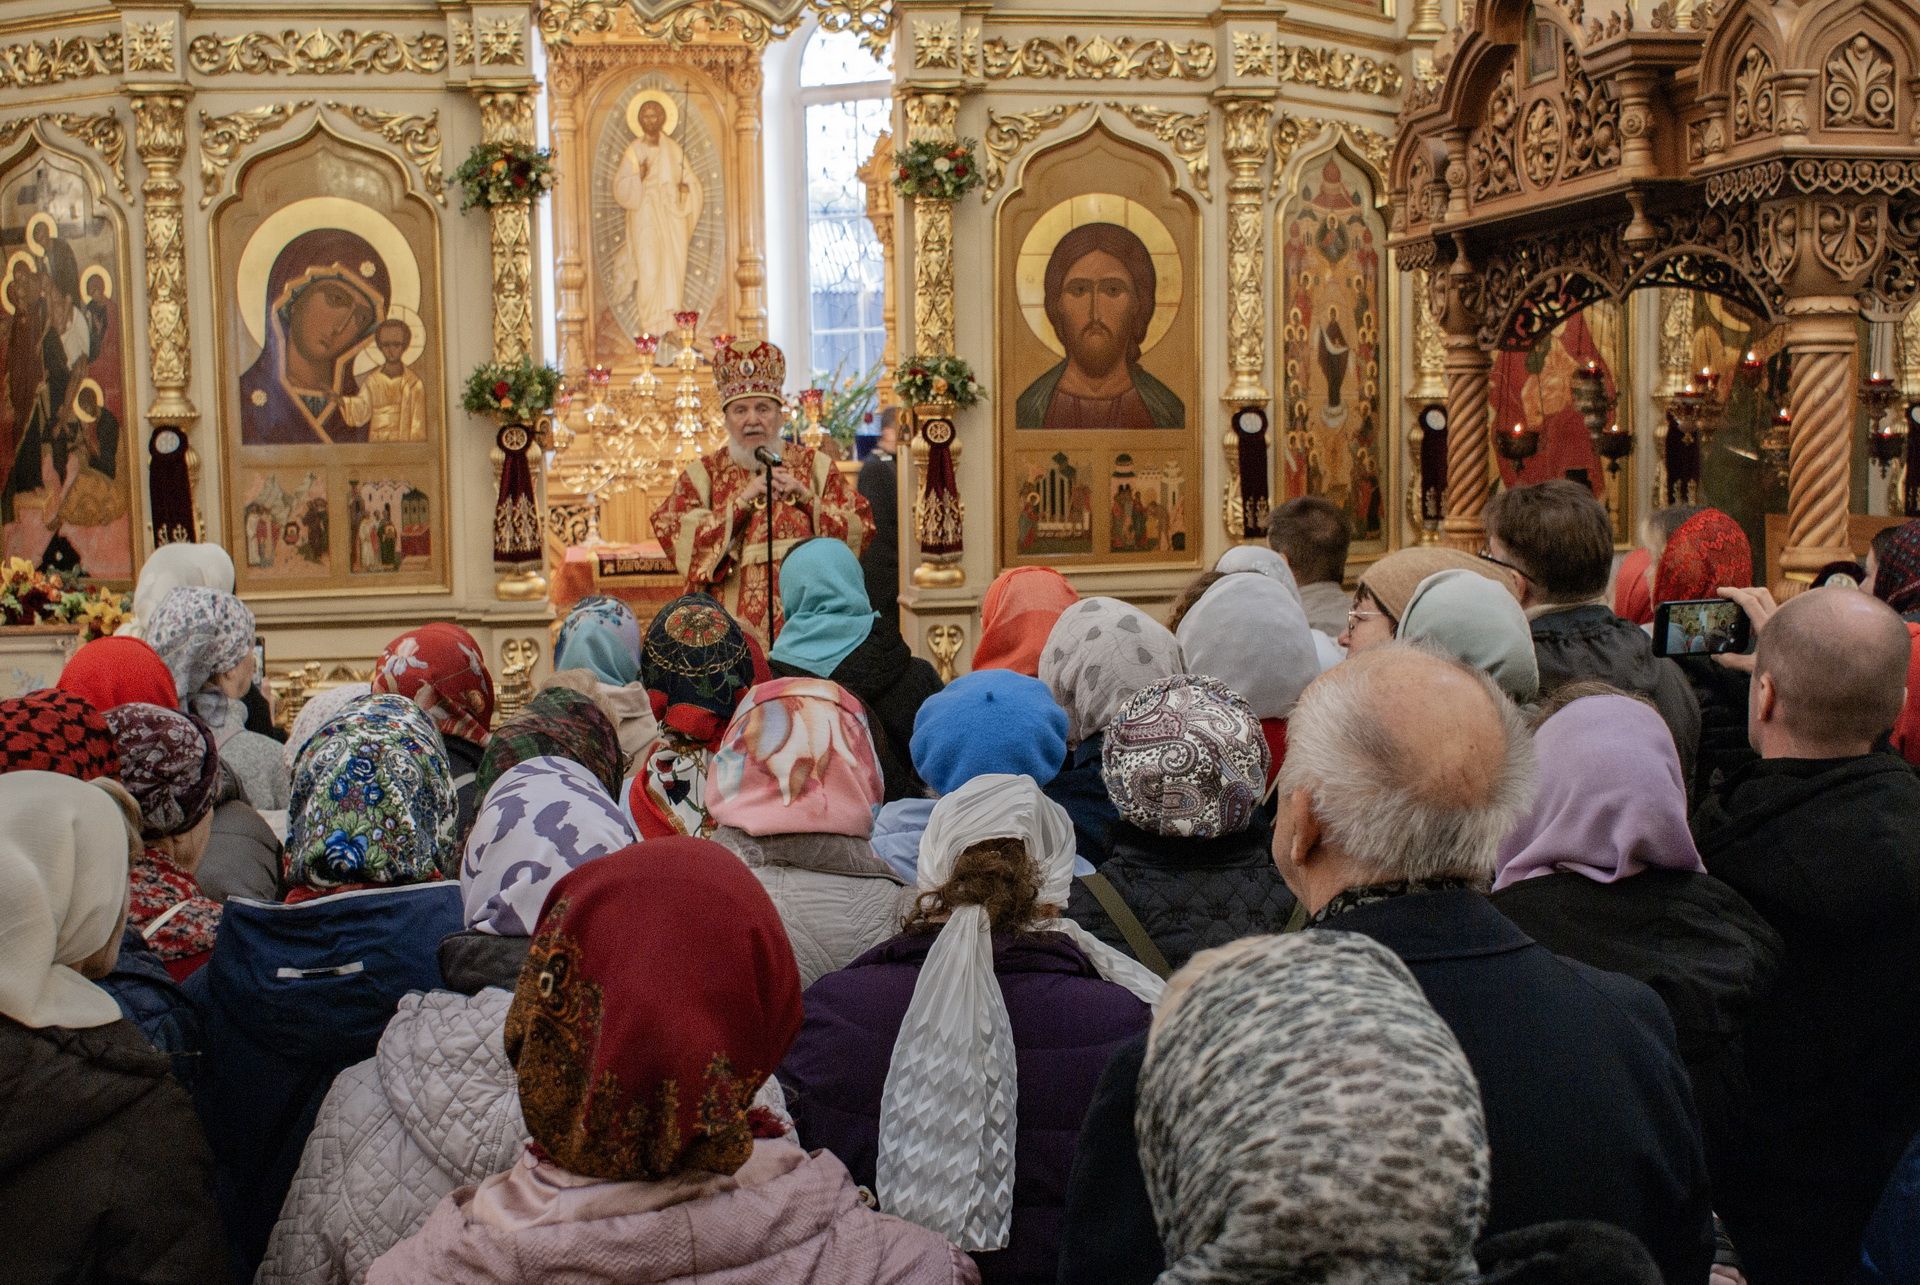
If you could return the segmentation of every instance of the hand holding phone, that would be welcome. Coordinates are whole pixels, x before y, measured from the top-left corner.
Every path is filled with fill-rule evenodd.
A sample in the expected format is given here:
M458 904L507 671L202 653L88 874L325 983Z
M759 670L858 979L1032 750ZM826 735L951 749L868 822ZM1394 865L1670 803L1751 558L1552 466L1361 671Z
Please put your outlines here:
M1722 655L1747 651L1751 645L1753 632L1752 621L1739 602L1726 598L1665 601L1656 606L1653 625L1653 649L1656 656L1673 657L1685 655Z

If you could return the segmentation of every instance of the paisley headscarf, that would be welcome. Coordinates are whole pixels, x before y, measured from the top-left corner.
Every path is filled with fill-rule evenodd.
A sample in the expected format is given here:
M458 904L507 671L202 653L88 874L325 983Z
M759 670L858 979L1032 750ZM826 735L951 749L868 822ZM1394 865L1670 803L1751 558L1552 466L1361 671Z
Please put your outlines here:
M466 844L460 875L467 928L507 936L530 936L548 893L565 874L584 863L639 842L631 821L586 769L570 759L538 756L509 768L487 795L476 816Z
M289 830L283 860L286 885L316 895L361 885L398 885L438 879L455 842L455 800L448 760L437 730L410 699L390 694L370 696L349 706L322 727L299 753L292 783Z
M0 773L24 771L52 772L84 780L118 775L119 762L112 734L102 714L81 696L50 687L0 701Z
M859 561L843 541L819 537L796 546L780 565L778 583L785 619L768 659L826 678L868 637L880 615L871 607Z
M1713 598L1721 587L1751 587L1753 569L1750 542L1742 529L1728 514L1708 507L1688 518L1669 538L1655 572L1652 603Z
M1068 715L1068 744L1078 745L1103 731L1135 692L1157 681L1184 671L1181 648L1173 633L1139 609L1114 598L1094 597L1080 600L1063 612L1048 636L1038 675Z
M482 746L488 742L495 701L494 684L479 646L468 631L451 623L437 622L401 634L386 646L372 671L371 690L377 694L394 693L408 698L424 711L443 735L454 736Z
M733 1174L749 1159L755 1137L777 1136L781 1126L752 1100L789 1049L802 1024L801 986L793 952L774 904L746 864L710 840L676 837L655 840L588 862L557 881L548 897L506 1021L503 1043L516 1071L522 1114L534 1144L557 1165L582 1177L614 1181L657 1181L679 1173Z
M784 678L755 687L743 701L711 762L706 791L712 821L757 837L790 834L831 834L865 838L872 834L873 811L885 798L881 772L864 708L856 697L831 681L818 678Z
M562 623L555 641L554 670L587 669L600 681L616 688L634 682L639 666L641 634L637 617L623 601L603 595L594 595L579 600Z
M103 713L117 706L139 702L177 710L179 702L172 673L148 642L132 637L97 638L81 646L63 668L55 686L81 697Z
M219 751L211 730L199 718L157 705L138 703L118 706L103 716L115 739L120 765L118 778L140 806L143 838L154 840L182 834L194 828L214 807L220 773Z
M980 637L972 661L972 670L1007 669L1036 678L1047 637L1061 613L1080 599L1071 584L1055 570L1045 567L1016 567L1000 573L983 596Z
M1920 520L1912 520L1899 527L1881 552L1876 553L1876 573L1871 592L1905 617L1920 610Z
M1426 1000L1404 964L1385 947L1359 934L1319 931L1248 938L1198 955L1172 981L1142 1068L1136 1113L1142 1169L1167 1257L1157 1285L1348 1285L1468 1285L1479 1280L1473 1249L1489 1205L1490 1157L1479 1087L1458 1041Z
M251 651L256 634L253 613L232 593L196 586L184 586L172 589L148 618L144 635L174 675L176 692L182 708L199 715L220 737L244 727L243 703L207 686L214 677L239 665Z
M1156 683L1135 694L1109 728L1102 747L1103 780L1120 816L1138 828L1161 836L1207 839L1240 832L1252 824L1267 777L1271 757L1260 724L1243 698L1213 677L1182 675Z
M495 731L475 775L475 797L483 799L509 767L533 758L551 756L568 758L583 765L611 796L619 797L625 767L615 726L591 697L564 687L548 687L537 693L521 711Z

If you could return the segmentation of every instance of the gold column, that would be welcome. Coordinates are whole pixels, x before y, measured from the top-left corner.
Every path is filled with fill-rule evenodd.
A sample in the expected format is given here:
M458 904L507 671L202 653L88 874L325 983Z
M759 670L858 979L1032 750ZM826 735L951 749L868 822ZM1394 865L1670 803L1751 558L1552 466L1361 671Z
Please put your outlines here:
M1489 414L1489 386L1492 361L1473 334L1447 334L1445 364L1448 421L1447 482L1442 536L1446 545L1476 553L1485 539L1484 511L1491 493Z
M1792 362L1790 409L1792 415L1787 535L1781 559L1783 578L1804 586L1828 562L1853 558L1848 537L1850 490L1851 438L1856 416L1857 380L1854 369L1859 301L1851 296L1817 296L1787 301L1787 344Z
M184 428L196 421L199 414L187 396L191 375L191 353L185 273L183 186L178 176L185 149L187 92L171 90L132 93L136 150L147 174L142 185L150 368L155 397L146 414L151 425Z
M577 220L561 218L553 221L557 286L556 312L559 367L563 373L583 371L589 364L587 356L584 291L586 276ZM556 155L556 168L561 182L577 182L590 163L580 146L578 93L582 75L563 47L555 50L549 64L549 82L551 89L553 147Z
M1269 153L1270 104L1262 98L1235 98L1220 101L1225 120L1223 151L1229 174L1227 185L1229 300L1227 322L1230 384L1223 400L1233 403L1265 402L1269 395L1263 384L1266 342L1266 307L1262 169Z
M893 372L898 363L898 320L895 275L897 260L895 233L895 194L892 184L895 166L892 132L880 134L873 153L859 172L867 197L867 215L883 253L883 286L882 317L884 332L881 380L877 391L878 403L883 408L894 404L895 398L892 383Z
M951 355L954 341L954 272L952 258L953 202L920 196L914 200L915 240L915 351L928 355ZM957 142L957 99L948 93L913 93L904 102L910 141Z
M1447 29L1442 13L1442 0L1415 0L1414 15L1408 30L1409 37L1431 37L1443 35Z
M734 67L730 83L739 105L735 126L737 153L743 160L749 192L764 191L762 135L762 93L764 78L757 52ZM760 243L760 219L743 220L740 255L735 274L740 300L738 318L741 335L748 339L765 338L768 319L766 284L767 274L765 252Z

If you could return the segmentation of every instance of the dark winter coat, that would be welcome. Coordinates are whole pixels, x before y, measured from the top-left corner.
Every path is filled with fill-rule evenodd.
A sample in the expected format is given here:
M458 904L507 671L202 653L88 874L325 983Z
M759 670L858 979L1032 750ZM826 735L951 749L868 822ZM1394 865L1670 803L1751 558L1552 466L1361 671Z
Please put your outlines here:
M985 1285L1049 1285L1054 1280L1068 1173L1080 1127L1099 1075L1117 1046L1145 1029L1151 1017L1146 1006L1123 988L1103 980L1072 941L1054 932L994 937L994 967L1008 1011L1017 1055L1017 1125L1011 1241L1007 1250L977 1256ZM805 1025L778 1073L803 1146L829 1149L845 1163L857 1183L871 1188L875 1181L881 1101L893 1048L923 963L936 938L930 933L897 936L816 983L805 994Z
M1540 676L1539 691L1543 701L1558 687L1577 681L1600 681L1652 700L1672 733L1685 779L1692 781L1700 748L1701 718L1699 703L1680 668L1671 660L1653 656L1649 635L1602 604L1591 604L1542 614L1530 622Z
M861 464L856 485L857 492L869 502L873 521L872 537L860 559L869 601L888 624L897 629L899 613L899 585L897 476L898 468L895 455L875 449Z
M123 1016L134 1025L152 1048L169 1056L176 1079L190 1090L195 1086L203 1058L203 1025L199 1010L135 928L125 927L114 971L96 983L113 997Z
M1494 905L1529 936L1558 955L1644 982L1661 998L1675 1026L1679 1053L1687 1068L1715 1182L1726 1180L1730 1145L1749 1107L1743 1051L1744 1030L1775 981L1785 949L1779 935L1739 894L1711 875L1671 870L1647 870L1613 883L1600 883L1577 873L1559 872L1526 879L1493 894Z
M0 1279L25 1285L43 1282L132 1282L174 1285L216 1285L227 1278L225 1250L213 1191L212 1160L187 1095L170 1076L168 1057L153 1051L132 1024L122 1021L90 1029L30 1028L0 1016Z
M437 950L442 939L463 926L459 884L440 882L346 892L288 906L235 898L227 903L211 960L186 986L205 1014L205 1063L197 1100L218 1165L219 1194L236 1262L249 1278L257 1267L322 1101L338 1072L371 1056L402 995L440 985Z
M490 986L510 990L517 989L519 975L529 953L531 937L507 936L465 930L448 935L440 944L437 955L443 983L447 989L470 995Z
M928 791L911 764L910 744L919 707L943 685L936 670L925 660L912 656L899 632L880 619L869 634L829 675L819 675L779 661L770 662L776 676L824 676L856 695L872 716L874 738L884 779L886 801L924 796Z
M1749 1024L1745 1050L1753 1100L1733 1181L1716 1191L1716 1205L1740 1251L1751 1285L1825 1285L1846 1280L1855 1268L1861 1236L1888 1176L1920 1126L1920 841L1920 778L1896 755L1873 754L1834 760L1772 760L1752 763L1703 803L1694 821L1706 867L1746 898L1786 942L1780 980Z
M1102 768L1104 735L1102 731L1069 748L1065 765L1052 781L1042 787L1044 794L1067 811L1074 824L1078 854L1098 868L1108 858L1110 830L1119 822L1119 815L1106 786Z
M442 739L448 755L450 773L455 787L456 807L456 833L460 838L460 845L450 852L455 867L453 872L443 872L456 879L459 856L482 799L476 797L475 776L484 755L484 747L462 737L443 734Z
M1889 1179L1867 1229L1860 1253L1859 1285L1907 1285L1920 1279L1920 1137L1916 1137Z
M262 900L278 900L282 894L281 873L282 844L265 819L236 792L233 798L214 808L211 833L205 853L195 872L195 881L206 896L222 902L235 895Z
M1374 938L1400 956L1463 1048L1482 1091L1492 1158L1491 1209L1482 1234L1494 1235L1544 1222L1593 1219L1637 1235L1659 1264L1667 1285L1696 1285L1707 1278L1713 1254L1708 1181L1685 1071L1675 1050L1672 1024L1657 996L1639 982L1557 957L1529 938L1474 891L1452 890L1408 895L1356 907L1312 929L1360 932ZM1073 1236L1062 1259L1061 1285L1147 1285L1158 1273L1153 1256L1140 1251L1155 1228L1131 1134L1140 1063L1117 1057L1084 1133L1067 1206Z
M1749 743L1747 721L1751 676L1716 663L1710 656L1693 655L1674 658L1699 703L1701 718L1700 742L1695 770L1689 779L1689 798L1699 800L1712 790L1718 780L1729 777L1758 757Z
M1098 872L1109 880L1173 969L1181 967L1194 953L1250 935L1283 931L1296 901L1278 874L1271 855L1271 829L1263 822L1239 833L1206 840L1170 838L1153 834L1121 820L1110 833L1112 854ZM1075 880L1067 914L1100 939L1131 956L1133 952L1121 932L1083 883Z

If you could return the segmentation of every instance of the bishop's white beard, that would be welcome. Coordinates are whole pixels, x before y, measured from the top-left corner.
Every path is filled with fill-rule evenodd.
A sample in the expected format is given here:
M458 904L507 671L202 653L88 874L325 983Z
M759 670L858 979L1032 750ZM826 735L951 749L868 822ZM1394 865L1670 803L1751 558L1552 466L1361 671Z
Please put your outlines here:
M763 467L753 454L753 450L738 443L729 437L727 444L727 452L734 463L744 470L751 472L759 471Z

